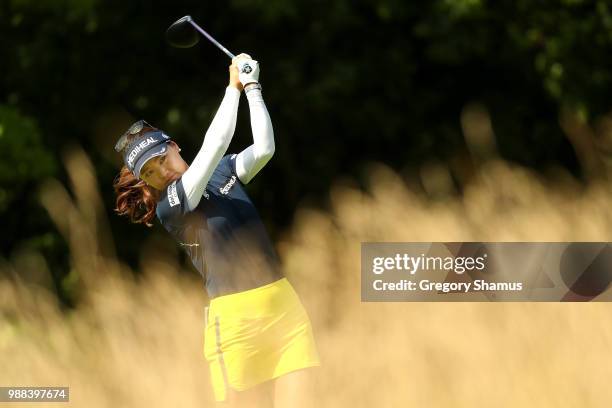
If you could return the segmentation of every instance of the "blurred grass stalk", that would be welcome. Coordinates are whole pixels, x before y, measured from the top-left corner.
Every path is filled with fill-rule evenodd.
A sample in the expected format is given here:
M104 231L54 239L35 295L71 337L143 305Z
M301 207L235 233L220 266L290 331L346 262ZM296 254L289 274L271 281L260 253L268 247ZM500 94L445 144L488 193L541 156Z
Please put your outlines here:
M532 171L499 160L490 119L484 106L468 105L461 116L468 154L448 164L431 162L420 170L422 192L411 191L401 177L379 163L370 167L368 188L364 192L347 183L337 183L330 192L332 207L329 213L303 208L297 211L295 224L278 245L286 275L293 282L311 316L324 366L318 370L316 396L303 396L324 407L389 407L404 406L455 407L493 406L502 407L603 407L612 400L612 392L607 383L612 373L612 310L608 304L455 303L360 303L360 241L612 241L611 188L598 176L584 187L567 177L554 184L542 182ZM180 270L176 258L159 256L141 265L144 278L136 282L130 269L117 259L91 162L81 149L73 149L63 158L70 178L71 193L57 180L48 180L41 188L39 199L70 246L72 284L80 295L78 308L62 313L46 286L22 279L20 267L46 269L45 259L34 252L2 265L0 288L0 385L70 385L72 406L103 407L212 406L207 365L202 355L204 291L198 277ZM467 182L457 194L453 177Z

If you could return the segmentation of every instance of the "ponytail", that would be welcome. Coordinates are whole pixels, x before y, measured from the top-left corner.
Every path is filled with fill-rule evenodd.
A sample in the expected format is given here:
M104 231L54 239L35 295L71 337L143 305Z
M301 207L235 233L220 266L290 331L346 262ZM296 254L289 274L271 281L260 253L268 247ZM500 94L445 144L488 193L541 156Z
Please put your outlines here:
M115 179L113 185L116 195L117 195L115 212L122 216L124 215L128 217L132 223L142 223L149 227L153 226L152 221L156 214L156 206L160 192L149 186L142 180L136 178L130 170L124 165L119 174Z

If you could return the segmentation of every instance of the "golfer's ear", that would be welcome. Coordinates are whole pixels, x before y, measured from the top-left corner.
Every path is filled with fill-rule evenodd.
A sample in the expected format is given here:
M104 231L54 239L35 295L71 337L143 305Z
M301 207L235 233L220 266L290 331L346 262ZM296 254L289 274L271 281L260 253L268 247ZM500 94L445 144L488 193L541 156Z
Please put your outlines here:
M178 151L179 151L180 153L181 149L177 143L175 141L171 140L172 141L167 142L174 146L177 150Z

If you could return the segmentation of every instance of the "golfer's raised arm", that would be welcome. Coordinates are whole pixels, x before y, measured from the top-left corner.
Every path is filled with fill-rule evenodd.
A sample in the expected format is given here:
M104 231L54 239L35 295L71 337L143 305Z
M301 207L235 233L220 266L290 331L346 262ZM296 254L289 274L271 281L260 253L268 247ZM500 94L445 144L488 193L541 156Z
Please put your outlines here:
M207 184L214 170L227 150L235 130L240 95L242 86L239 81L235 60L230 68L230 83L226 89L224 97L206 134L201 148L182 178L183 187L186 193L189 210L196 208Z
M260 87L258 83L245 86L245 91L248 100L250 112L251 125L254 143L237 155L236 160L236 172L241 181L246 184L261 170L274 154L275 148L273 129L271 119L263 99Z

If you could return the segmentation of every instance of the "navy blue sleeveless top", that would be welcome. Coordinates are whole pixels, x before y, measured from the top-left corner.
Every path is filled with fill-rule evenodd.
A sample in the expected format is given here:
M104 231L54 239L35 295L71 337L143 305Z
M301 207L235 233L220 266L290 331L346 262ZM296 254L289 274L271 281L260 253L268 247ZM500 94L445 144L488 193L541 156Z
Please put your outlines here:
M210 179L197 207L190 212L181 178L168 185L157 203L156 215L163 226L189 255L193 264L202 276L210 299L224 295L248 290L271 283L283 277L277 255L256 209L244 190L244 185L238 178L235 168L235 154L224 156L214 171Z

